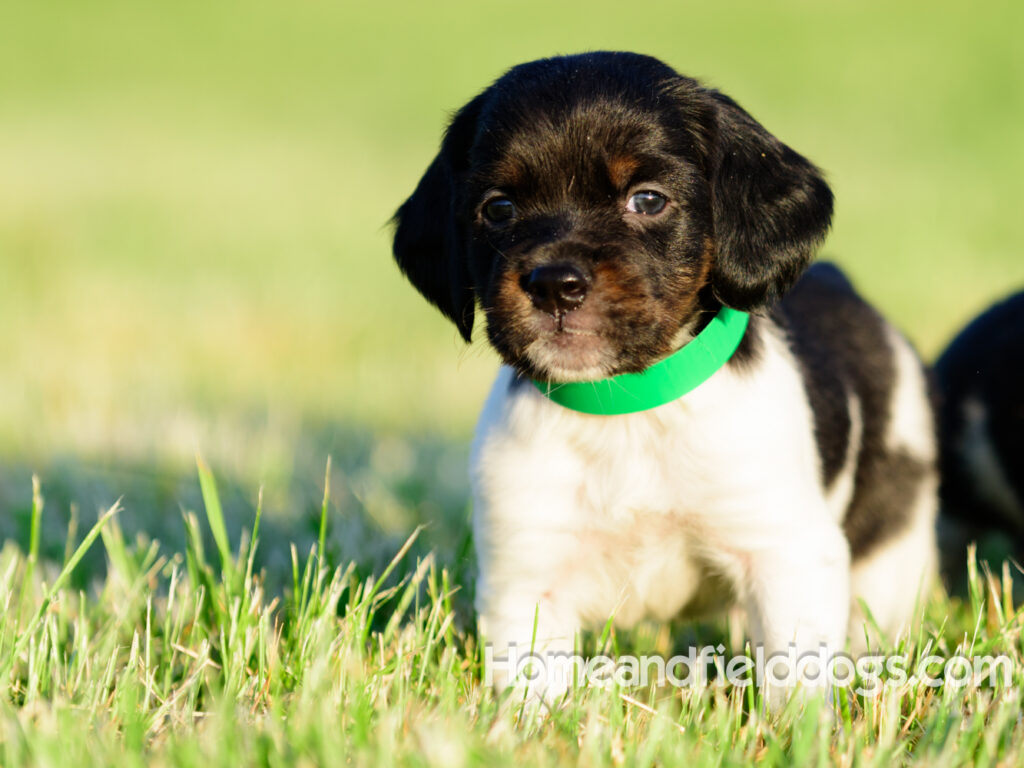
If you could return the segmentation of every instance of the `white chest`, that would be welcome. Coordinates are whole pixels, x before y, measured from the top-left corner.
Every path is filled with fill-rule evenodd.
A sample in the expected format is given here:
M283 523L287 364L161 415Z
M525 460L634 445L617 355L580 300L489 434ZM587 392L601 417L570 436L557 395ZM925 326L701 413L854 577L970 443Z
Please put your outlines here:
M643 413L615 417L583 416L552 403L527 384L511 388L512 372L503 368L482 416L473 453L474 526L482 573L478 589L486 601L488 592L511 580L533 582L529 589L574 604L585 622L602 621L614 613L617 623L628 625L646 616L668 618L696 600L704 604L720 599L722 579L708 579L717 573L732 581L730 571L743 567L730 554L747 548L733 546L753 536L771 540L773 526L787 526L787 516L821 512L819 472L810 414L799 375L790 361L767 354L757 370L737 373L724 369L680 401Z

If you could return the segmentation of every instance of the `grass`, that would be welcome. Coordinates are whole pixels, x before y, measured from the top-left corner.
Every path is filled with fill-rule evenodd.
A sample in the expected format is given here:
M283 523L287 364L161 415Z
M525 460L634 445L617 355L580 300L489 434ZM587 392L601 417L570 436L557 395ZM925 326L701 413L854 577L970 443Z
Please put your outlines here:
M925 624L889 651L914 663L928 654L1007 654L1015 665L1010 686L933 689L913 682L883 687L876 695L837 694L836 707L794 700L779 716L767 716L748 690L696 685L680 689L585 688L547 718L537 717L482 686L482 652L458 602L463 562L446 563L417 549L418 528L377 574L363 572L359 563L334 564L316 544L304 553L291 545L291 581L279 596L270 594L254 561L261 536L261 507L252 511L252 530L229 542L216 482L202 461L198 471L205 515L185 511L186 549L165 555L157 542L127 544L112 506L79 541L70 531L62 566L39 569L39 530L43 501L36 485L28 553L9 542L0 555L0 678L7 693L0 701L0 761L5 765L155 766L166 765L610 765L905 765L1016 764L1024 750L1024 727L1020 720L1024 611L1014 611L1010 567L997 578L971 560L970 591L963 601L935 594ZM652 625L586 639L588 651L671 654L669 633ZM80 590L70 584L89 548L102 547L107 574ZM729 643L725 626L709 625L688 629L692 643ZM204 544L204 530L217 544L210 554Z
M939 694L911 687L848 702L833 725L796 710L770 721L740 696L719 691L587 691L545 722L515 722L481 683L471 604L473 562L467 522L466 443L497 362L483 342L464 349L453 329L404 282L390 259L386 222L427 165L448 114L512 63L560 52L609 47L649 52L733 95L768 127L824 167L838 197L837 217L823 254L842 263L867 295L932 358L970 315L1024 283L1019 205L1024 166L1024 60L1019 42L1024 6L1013 0L914 4L650 0L644 4L524 1L509 7L397 0L385 8L331 0L182 0L171 6L115 0L0 4L0 538L0 674L0 764L27 764L634 763L907 763L1020 762L1019 672L1010 690ZM1020 619L998 567L998 579L975 573L967 599L933 595L921 631L901 652L920 655L929 642L947 654L965 643L1020 657ZM728 641L728 626L679 625L587 638L589 648L666 652L681 643Z

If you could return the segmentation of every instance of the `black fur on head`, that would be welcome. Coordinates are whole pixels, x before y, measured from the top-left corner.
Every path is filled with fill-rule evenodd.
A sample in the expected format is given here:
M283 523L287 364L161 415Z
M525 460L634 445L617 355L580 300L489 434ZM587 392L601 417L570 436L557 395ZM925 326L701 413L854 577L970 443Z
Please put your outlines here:
M555 380L583 380L642 370L682 344L719 305L754 311L773 303L800 275L829 226L833 197L817 168L775 138L729 98L680 75L656 59L635 54L600 52L535 61L513 68L455 115L437 155L412 195L395 214L394 257L414 285L470 338L476 301L486 315L489 340L505 360L527 376Z

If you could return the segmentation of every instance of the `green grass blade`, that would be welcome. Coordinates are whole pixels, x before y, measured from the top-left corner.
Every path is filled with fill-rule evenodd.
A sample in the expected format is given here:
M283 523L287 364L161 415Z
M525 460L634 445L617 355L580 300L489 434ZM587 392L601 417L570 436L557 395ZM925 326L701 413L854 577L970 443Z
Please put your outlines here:
M234 561L231 551L222 508L215 479L209 467L201 457L197 456L196 460L201 491L208 522L221 559L222 572L227 582L234 584Z
M58 593L65 585L73 572L101 533L106 523L121 509L119 500L101 516L87 534L65 564L52 585L48 588L44 597L30 622L20 633L11 652L3 661L3 677L7 678L15 662L34 635L47 611Z
M19 605L24 606L27 602L38 560L41 520L43 505L43 498L41 494L40 481L37 475L32 475L32 499L29 534L29 546Z
M326 464L323 499L322 504L318 540L318 552L320 559L321 565L326 565L326 551L325 549L330 493L331 456L328 454Z

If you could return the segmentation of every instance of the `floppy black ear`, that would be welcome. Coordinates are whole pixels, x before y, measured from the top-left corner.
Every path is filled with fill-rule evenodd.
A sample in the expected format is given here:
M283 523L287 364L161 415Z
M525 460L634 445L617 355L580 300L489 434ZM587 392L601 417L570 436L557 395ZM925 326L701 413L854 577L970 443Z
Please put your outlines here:
M469 342L474 320L474 293L468 265L465 240L457 214L458 210L461 178L468 168L468 154L474 138L482 97L478 96L458 112L447 129L439 153L420 180L414 192L394 215L395 232L393 244L393 254L402 271L418 290L446 316L454 322L463 338Z
M722 94L710 91L717 122L717 135L710 164L713 201L712 208L717 254L711 277L713 291L720 301L733 308L751 310L774 303L795 281L811 261L814 250L824 237L831 220L833 196L820 171L810 162L774 137L732 100Z

